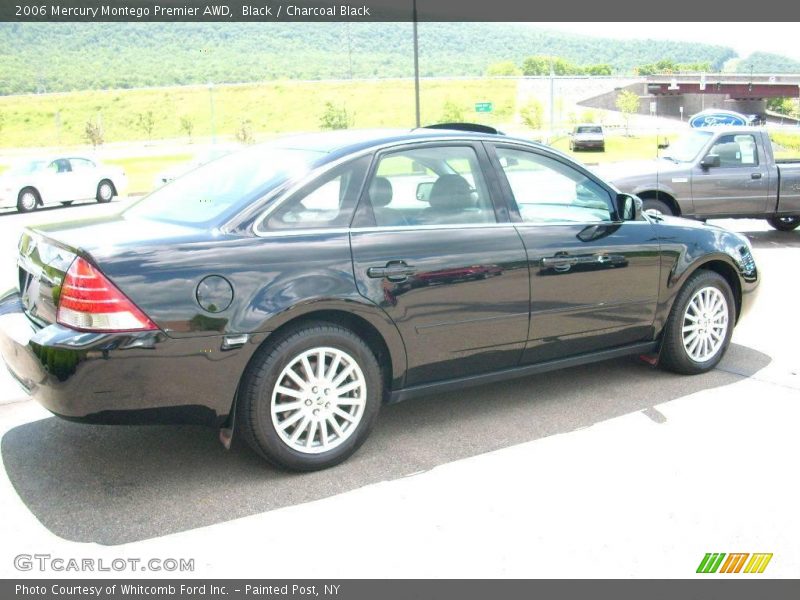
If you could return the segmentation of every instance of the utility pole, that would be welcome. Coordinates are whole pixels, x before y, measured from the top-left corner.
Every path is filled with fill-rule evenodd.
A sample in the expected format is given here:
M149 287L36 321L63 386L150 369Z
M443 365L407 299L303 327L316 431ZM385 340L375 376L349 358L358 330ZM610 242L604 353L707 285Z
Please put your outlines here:
M420 88L419 65L419 55L417 11L417 1L413 0L413 40L414 62L415 101L415 121L417 129L421 126L420 109Z
M555 123L555 105L554 82L554 77L555 75L554 70L553 59L554 58L550 57L550 138L552 139L554 135Z
M216 142L215 112L214 101L214 86L213 82L209 82L208 85L209 95L210 113L212 144L213 146Z

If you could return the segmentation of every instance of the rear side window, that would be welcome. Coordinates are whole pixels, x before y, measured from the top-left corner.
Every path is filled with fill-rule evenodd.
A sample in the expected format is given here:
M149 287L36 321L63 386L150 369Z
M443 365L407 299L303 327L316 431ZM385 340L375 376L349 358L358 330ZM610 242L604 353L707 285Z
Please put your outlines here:
M524 223L588 223L613 221L611 196L604 188L578 170L557 160L532 152L499 147L495 149L501 166L505 174Z
M334 168L308 184L279 205L258 228L260 232L293 229L320 229L345 227L349 226L371 157L364 156Z
M465 225L497 222L494 209L475 150L470 146L433 146L407 150L384 155L380 159L375 172L366 189L366 196L372 209L377 226Z

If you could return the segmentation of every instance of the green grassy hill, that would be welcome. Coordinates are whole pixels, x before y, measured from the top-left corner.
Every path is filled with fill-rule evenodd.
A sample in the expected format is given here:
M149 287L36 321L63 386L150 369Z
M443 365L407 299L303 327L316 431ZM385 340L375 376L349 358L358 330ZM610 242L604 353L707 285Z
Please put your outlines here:
M0 129L0 148L86 144L84 132L87 121L102 122L106 143L123 141L188 137L181 120L192 122L194 138L211 136L211 91L205 86L151 89L91 91L56 94L0 97L0 113L4 121ZM267 135L319 129L326 102L346 109L354 127L410 127L414 125L414 89L412 80L390 80L326 82L295 82L282 80L267 83L223 86L216 86L213 91L215 133L220 136L234 136L245 124L257 140ZM470 119L492 124L507 121L514 116L517 81L479 79L475 80L436 80L423 82L421 97L423 122ZM492 113L474 114L474 103L489 101L495 106ZM153 127L150 133L140 124L140 116L152 112Z

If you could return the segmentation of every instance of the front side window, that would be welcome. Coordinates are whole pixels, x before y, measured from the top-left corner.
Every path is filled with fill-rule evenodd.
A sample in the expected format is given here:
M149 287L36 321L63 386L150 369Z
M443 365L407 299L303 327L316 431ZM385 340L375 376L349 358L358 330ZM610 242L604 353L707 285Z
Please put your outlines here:
M82 158L71 158L69 162L73 171L80 171L92 169L96 166L92 161Z
M534 152L498 147L496 151L501 166L505 174L517 205L523 222L538 223L574 222L579 223L608 222L613 220L612 202L611 195L601 186L576 169L567 164Z
M306 185L276 208L261 226L260 230L315 229L349 226L357 200L369 163L369 157L364 156L335 168Z
M475 150L470 146L430 146L383 155L367 187L366 194L378 226L466 225L496 222L494 209Z
M708 154L718 156L720 160L720 167L725 168L747 166L754 166L758 165L758 159L755 139L753 135L749 134L740 134L736 135L725 135L720 137L712 147Z

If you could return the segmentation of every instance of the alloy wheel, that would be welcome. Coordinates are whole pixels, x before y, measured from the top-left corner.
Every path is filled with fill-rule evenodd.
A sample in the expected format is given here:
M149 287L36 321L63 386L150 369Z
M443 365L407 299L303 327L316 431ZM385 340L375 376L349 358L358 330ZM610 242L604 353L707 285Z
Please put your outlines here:
M352 436L361 421L367 396L366 378L356 360L346 352L332 347L318 347L303 352L290 361L280 374L273 389L271 401L271 412L272 422L282 441L294 450L306 454L318 454L336 448Z
M682 332L683 345L688 356L695 362L705 362L713 358L721 349L726 339L728 328L728 305L724 295L718 288L709 286L702 288L695 293L689 302L684 313Z

